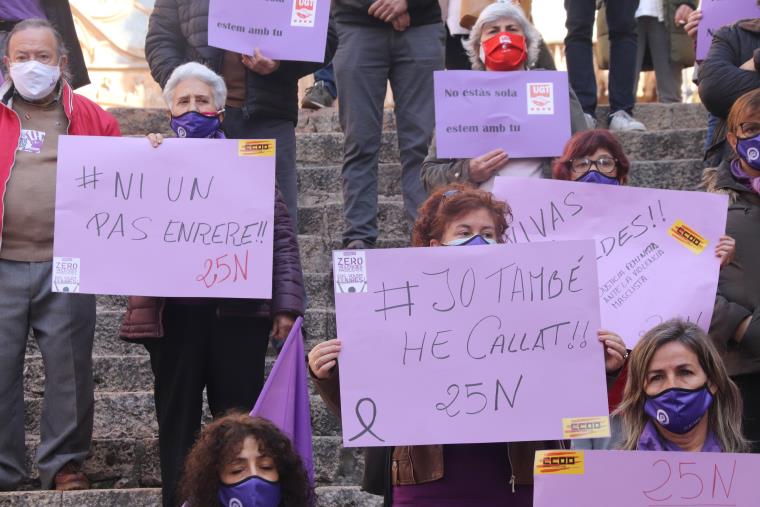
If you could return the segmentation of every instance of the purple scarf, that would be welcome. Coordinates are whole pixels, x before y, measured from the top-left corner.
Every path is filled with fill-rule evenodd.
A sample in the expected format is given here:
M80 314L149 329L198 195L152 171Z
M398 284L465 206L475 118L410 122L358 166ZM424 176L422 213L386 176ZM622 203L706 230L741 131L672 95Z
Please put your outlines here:
M739 159L735 159L730 164L731 174L737 181L756 193L760 195L760 177L752 177L746 174L741 167Z
M653 422L648 421L640 437L636 450L651 451L660 451L683 452L683 450L675 444L661 437ZM723 451L713 432L709 429L703 446L700 452L723 452Z

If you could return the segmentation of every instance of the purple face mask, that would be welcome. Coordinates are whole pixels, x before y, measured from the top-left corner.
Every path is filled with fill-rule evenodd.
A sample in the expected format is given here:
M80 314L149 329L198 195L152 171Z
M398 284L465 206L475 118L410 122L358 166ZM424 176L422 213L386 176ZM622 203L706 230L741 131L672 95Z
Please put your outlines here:
M219 500L224 507L278 507L281 501L281 486L279 482L271 482L258 476L252 476L233 485L222 485L219 490L218 495Z
M737 144L736 149L739 156L752 168L756 170L760 170L760 133L756 136L748 138L737 138Z
M194 111L190 111L181 115L172 118L170 124L173 131L181 138L223 138L224 136L221 130L221 121L219 117L219 113L205 114Z
M645 413L653 420L669 431L676 434L685 434L697 425L713 403L713 397L706 385L701 388L692 390L679 388L668 389L646 400L644 407Z
M590 170L576 180L581 182L594 183L614 185L618 185L620 184L617 178L607 176L595 170Z
M459 238L443 244L446 246L471 246L488 245L497 244L496 240L489 238L485 238L479 234L464 238Z

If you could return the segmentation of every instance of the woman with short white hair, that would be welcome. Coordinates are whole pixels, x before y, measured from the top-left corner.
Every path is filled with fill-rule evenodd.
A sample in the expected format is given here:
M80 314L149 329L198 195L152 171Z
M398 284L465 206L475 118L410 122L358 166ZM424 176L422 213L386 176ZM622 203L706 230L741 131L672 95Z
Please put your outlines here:
M497 71L525 71L533 69L539 55L542 38L540 34L527 18L520 7L509 2L497 2L488 6L482 11L471 32L470 36L464 43L474 70ZM436 187L453 183L468 183L490 191L496 176L539 177L551 177L551 158L511 158L504 149L496 149L471 159L437 159L434 137L421 170L421 178L427 192L431 193ZM575 94L570 89L570 129L573 134L587 128L583 112Z
M296 317L304 315L303 282L296 235L285 201L275 187L273 246L272 298L267 300L239 299L130 297L120 333L122 338L144 344L149 353L154 379L155 402L158 422L163 505L173 507L179 503L176 492L186 457L200 428L205 388L211 413L215 418L232 409L248 411L253 407L263 386L265 357L270 336L280 341L285 339ZM222 78L201 64L190 62L176 68L164 87L164 97L169 108L171 129L181 138L201 138L224 139L221 126L227 89ZM163 143L162 134L148 134L151 144L157 148ZM210 171L223 171L225 167L211 167ZM193 153L188 151L188 160L193 159Z

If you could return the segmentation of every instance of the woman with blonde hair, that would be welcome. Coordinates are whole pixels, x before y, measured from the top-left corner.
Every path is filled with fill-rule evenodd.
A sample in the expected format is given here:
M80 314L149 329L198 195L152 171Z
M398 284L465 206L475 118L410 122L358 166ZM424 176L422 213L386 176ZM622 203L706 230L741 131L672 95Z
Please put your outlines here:
M729 377L718 352L707 334L695 324L673 319L657 326L646 333L634 348L629 358L628 379L622 402L616 412L622 419L623 431L622 449L637 450L707 452L748 452L749 446L741 431L742 401L738 388Z

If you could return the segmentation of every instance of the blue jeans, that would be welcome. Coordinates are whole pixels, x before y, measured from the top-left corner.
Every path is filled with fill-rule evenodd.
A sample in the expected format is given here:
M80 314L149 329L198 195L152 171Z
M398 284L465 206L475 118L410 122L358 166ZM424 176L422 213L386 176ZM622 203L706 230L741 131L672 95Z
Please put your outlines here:
M335 99L338 93L336 83L332 60L328 65L318 70L314 74L314 82L322 81L330 94Z

